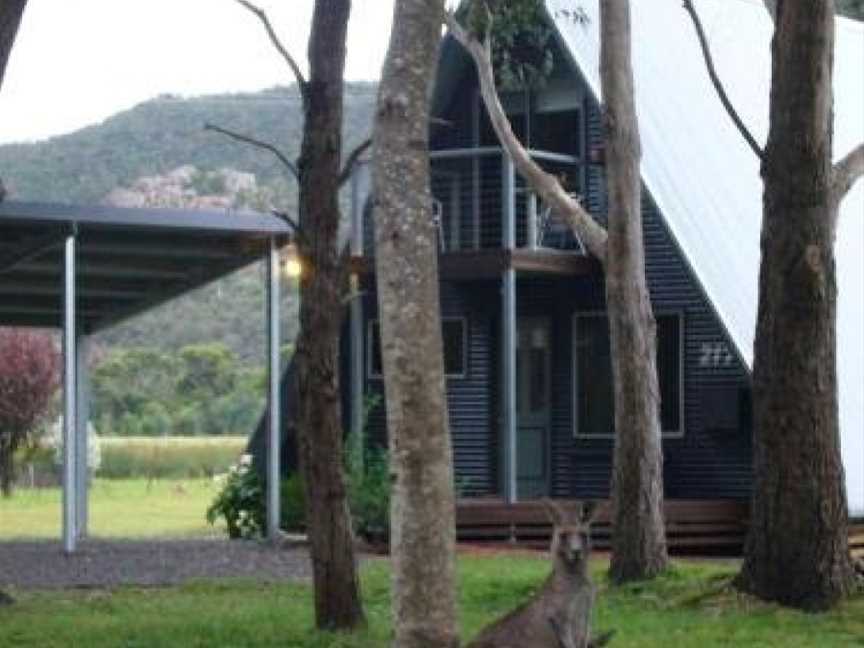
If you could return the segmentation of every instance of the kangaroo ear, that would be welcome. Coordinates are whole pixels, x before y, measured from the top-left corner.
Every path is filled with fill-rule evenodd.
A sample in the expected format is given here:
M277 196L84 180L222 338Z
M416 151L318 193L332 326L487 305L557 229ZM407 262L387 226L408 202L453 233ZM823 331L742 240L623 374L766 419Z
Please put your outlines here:
M582 503L581 518L581 522L585 524L591 524L603 508L598 500L587 500Z
M564 521L564 516L561 509L554 501L547 497L542 499L541 502L551 523L556 526L562 526Z

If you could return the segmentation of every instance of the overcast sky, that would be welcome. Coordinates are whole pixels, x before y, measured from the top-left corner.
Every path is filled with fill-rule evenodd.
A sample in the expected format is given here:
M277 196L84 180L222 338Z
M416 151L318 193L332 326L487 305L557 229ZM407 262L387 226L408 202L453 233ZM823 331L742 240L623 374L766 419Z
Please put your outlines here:
M256 90L290 82L293 78L268 41L258 20L232 0L30 0L9 65L0 97L0 142L41 139L81 128L164 92L189 96L219 92ZM393 0L353 0L348 46L347 79L378 79L389 36ZM266 9L282 39L297 60L305 66L305 50L313 1L309 0L258 0L257 4Z

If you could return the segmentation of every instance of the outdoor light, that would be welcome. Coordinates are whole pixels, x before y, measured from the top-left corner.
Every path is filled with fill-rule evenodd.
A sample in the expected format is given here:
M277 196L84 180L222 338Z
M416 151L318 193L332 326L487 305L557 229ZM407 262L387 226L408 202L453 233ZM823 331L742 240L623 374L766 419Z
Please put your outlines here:
M293 243L284 248L281 265L283 272L286 277L290 279L294 279L299 278L302 274L303 269L298 255L296 246Z
M302 272L302 267L299 259L295 258L291 258L286 261L284 266L285 274L290 278L297 278L301 276Z

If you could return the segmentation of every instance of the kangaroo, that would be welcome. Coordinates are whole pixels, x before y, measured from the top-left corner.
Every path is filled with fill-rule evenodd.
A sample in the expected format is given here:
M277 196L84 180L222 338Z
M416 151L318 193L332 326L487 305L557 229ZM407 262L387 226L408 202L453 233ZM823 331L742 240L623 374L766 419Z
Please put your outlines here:
M612 632L593 640L590 637L590 623L595 594L595 589L588 573L588 561L590 554L590 524L597 510L595 503L589 502L565 508L547 499L544 503L554 528L551 547L552 572L540 590L528 601L484 629L467 648L598 648L609 642Z

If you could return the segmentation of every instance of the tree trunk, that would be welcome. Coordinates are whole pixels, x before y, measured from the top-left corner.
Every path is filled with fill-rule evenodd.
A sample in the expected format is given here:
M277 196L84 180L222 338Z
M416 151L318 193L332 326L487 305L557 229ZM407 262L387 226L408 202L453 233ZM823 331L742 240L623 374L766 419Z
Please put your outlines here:
M646 283L641 208L640 143L635 106L631 58L629 1L609 0L601 4L601 78L604 100L608 202L606 290L615 396L615 441L612 495L614 528L610 574L614 582L651 578L666 568L668 562L663 515L663 484L659 397L656 361L656 327Z
M341 416L338 362L344 276L338 248L339 206L338 201L342 143L343 80L346 32L351 0L317 0L309 42L310 78L304 89L305 125L299 166L301 180L298 249L304 271L300 284L300 327L295 358L297 373L298 405L298 446L307 499L307 516L314 578L316 625L323 629L349 629L364 623L343 464L343 432Z
M3 0L0 4L0 87L2 87L6 66L15 41L22 17L27 4L27 0Z
M396 646L400 648L445 648L458 645L455 594L455 523L451 443L448 423L442 348L437 255L437 232L433 222L428 149L429 97L437 60L443 5L441 0L397 0L390 44L380 84L374 145L374 179L376 202L376 267L391 466L394 477L391 517L391 552L393 564L393 610Z
M836 216L841 195L832 190L832 75L834 28L834 1L791 2L779 0L773 45L773 71L770 114L770 131L763 164L764 191L758 319L754 352L754 487L750 531L746 545L745 562L738 580L741 587L763 598L811 610L827 609L852 590L853 574L848 546L848 512L839 436L836 364L836 293L834 243Z
M14 480L14 467L13 454L11 443L6 443L3 438L3 434L0 432L0 493L5 498L9 498L12 496Z

